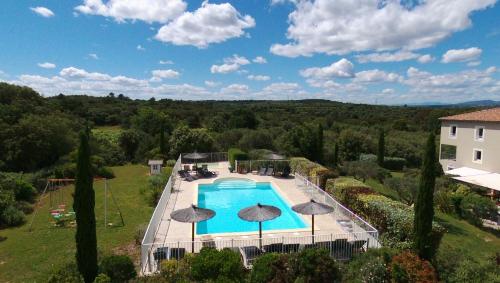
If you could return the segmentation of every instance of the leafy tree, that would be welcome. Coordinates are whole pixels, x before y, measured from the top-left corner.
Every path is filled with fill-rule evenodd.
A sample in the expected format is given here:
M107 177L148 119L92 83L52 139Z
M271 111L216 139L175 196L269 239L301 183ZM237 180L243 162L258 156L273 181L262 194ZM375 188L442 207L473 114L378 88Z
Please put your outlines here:
M377 157L377 161L378 165L383 167L384 165L385 147L385 136L384 131L382 128L379 133L378 148Z
M338 141L339 145L341 149L341 154L342 160L347 161L351 161L358 160L360 155L363 150L363 141L365 140L365 136L356 131L349 129L342 131L339 136Z
M419 188L415 205L414 228L414 244L418 254L422 259L429 260L433 258L437 248L432 246L432 223L434 215L434 203L433 198L435 185L436 173L435 167L436 157L435 134L431 132L426 145L419 185Z
M322 163L324 154L324 136L323 127L321 123L318 124L317 133L317 140L316 159L315 157L316 162L321 163Z
M239 142L239 147L244 150L257 149L273 149L273 145L272 138L268 131L262 130L247 130L243 135Z
M132 160L134 157L137 150L138 149L141 142L141 135L139 131L132 129L131 130L127 130L122 132L119 138L119 144L125 153L126 156L128 160Z
M91 168L89 140L89 132L82 132L80 135L80 145L78 151L77 169L75 185L74 201L73 208L76 214L76 221L77 225L75 238L76 240L76 258L78 269L84 279L88 283L93 282L98 273L97 256L96 223L94 210L95 204L95 193L93 187L93 176Z
M212 137L207 130L203 128L199 129L190 129L185 125L181 125L174 130L170 138L170 155L177 157L181 153L191 152L195 151L202 152L209 152L213 150L214 141Z
M165 129L163 123L160 129L159 138L159 144L160 154L165 155L167 153L165 147Z
M384 183L387 187L396 192L400 200L406 204L412 206L417 196L418 188L418 182L415 178L407 177L402 178L396 177L394 178L389 178L384 180Z
M133 127L151 135L155 135L160 133L162 126L166 132L171 132L171 126L168 122L168 117L163 113L152 108L148 107L144 107L139 109L137 114L132 119L132 125Z
M241 128L256 129L258 124L258 122L254 112L249 109L243 108L238 108L237 110L233 111L229 119L229 127L234 128Z

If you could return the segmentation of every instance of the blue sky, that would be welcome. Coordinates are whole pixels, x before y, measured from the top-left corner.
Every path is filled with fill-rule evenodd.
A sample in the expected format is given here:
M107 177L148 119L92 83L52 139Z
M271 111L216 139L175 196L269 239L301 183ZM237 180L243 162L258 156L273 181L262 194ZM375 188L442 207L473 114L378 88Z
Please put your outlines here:
M193 100L216 99L294 99L317 98L354 102L388 104L430 102L456 102L484 99L500 100L500 9L495 0L406 0L402 1L388 0L247 0L225 1L151 0L46 0L30 1L4 0L0 14L0 80L32 87L44 95L75 94L106 95L110 92L121 93L134 98L167 98Z

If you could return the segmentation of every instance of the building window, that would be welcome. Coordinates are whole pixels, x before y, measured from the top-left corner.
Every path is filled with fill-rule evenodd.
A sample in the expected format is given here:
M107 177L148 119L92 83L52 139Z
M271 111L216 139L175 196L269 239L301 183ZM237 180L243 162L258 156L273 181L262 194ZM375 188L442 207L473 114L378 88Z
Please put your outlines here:
M482 163L483 157L483 150L479 149L474 149L473 152L473 162L478 163Z
M450 127L450 131L449 136L452 138L456 138L457 134L457 126L455 125L451 125Z
M478 141L482 141L484 140L485 130L483 126L478 126L477 128L476 126L475 133L475 140Z
M453 145L442 144L441 146L440 155L440 159L443 160L456 160L456 155L457 147Z

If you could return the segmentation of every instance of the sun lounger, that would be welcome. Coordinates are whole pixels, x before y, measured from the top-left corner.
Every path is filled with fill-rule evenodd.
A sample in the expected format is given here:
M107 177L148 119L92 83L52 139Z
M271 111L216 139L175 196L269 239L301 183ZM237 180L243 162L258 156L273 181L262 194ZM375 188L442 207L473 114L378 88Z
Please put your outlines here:
M270 176L274 175L274 169L273 167L269 167L266 172L267 177L268 176Z
M274 252L275 253L279 253L283 252L283 244L281 243L273 243L275 244L264 245L263 247L263 251L266 253L270 253Z
M267 168L265 167L261 167L259 170L258 175L263 176L267 175L266 174L266 172Z
M333 242L332 246L332 250L331 255L332 256L336 259L347 259L349 256L348 250L350 249L350 246L347 240L348 239L337 239Z
M258 247L254 246L249 246L247 247L240 247L240 253L241 253L244 265L248 268L248 267L252 266L253 263L255 259L263 253Z
M286 253L295 253L299 251L300 244L284 244L283 247L283 252Z
M182 259L185 255L186 251L184 248L170 248L170 254L169 259L173 259L178 260Z
M181 177L185 179L183 180L190 182L196 180L196 177L193 176L186 171L184 170L179 170L178 172Z
M166 260L168 257L168 247L159 247L161 248L157 248L153 254L154 260L158 262L162 260Z

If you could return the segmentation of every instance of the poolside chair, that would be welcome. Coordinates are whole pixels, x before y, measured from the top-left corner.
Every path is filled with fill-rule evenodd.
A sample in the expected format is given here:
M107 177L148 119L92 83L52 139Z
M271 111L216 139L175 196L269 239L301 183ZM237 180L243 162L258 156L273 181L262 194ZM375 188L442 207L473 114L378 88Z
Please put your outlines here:
M197 178L193 176L186 171L182 170L179 170L178 172L181 177L185 179L183 180L190 182L196 180Z
M290 166L286 166L283 168L283 172L281 173L281 177L286 178L290 176L291 170Z
M170 254L169 259L173 259L178 260L182 259L185 255L186 251L185 248L170 248Z
M283 247L283 253L295 253L299 251L300 245L298 244L284 244Z
M279 253L283 252L283 244L281 243L273 243L275 244L264 245L263 247L263 251L266 253Z
M246 268L247 266L247 268L251 267L255 259L263 253L258 247L254 246L248 246L246 247L240 247L239 249L242 256L243 262Z
M153 254L154 259L156 262L160 262L161 260L165 260L167 259L168 251L168 247L159 247L161 248L157 248Z
M270 176L274 175L274 169L273 167L269 167L266 172L267 177L268 176Z
M347 259L348 257L348 251L350 248L350 246L347 239L337 239L333 242L332 247L331 256L332 256L336 259Z
M265 167L261 167L258 172L258 175L263 176L267 175L266 174L267 168Z
M350 247L349 250L349 257L351 257L354 255L364 252L364 245L366 244L366 240L354 240L356 241L349 242Z

